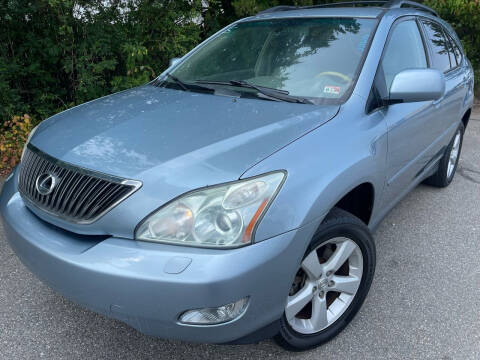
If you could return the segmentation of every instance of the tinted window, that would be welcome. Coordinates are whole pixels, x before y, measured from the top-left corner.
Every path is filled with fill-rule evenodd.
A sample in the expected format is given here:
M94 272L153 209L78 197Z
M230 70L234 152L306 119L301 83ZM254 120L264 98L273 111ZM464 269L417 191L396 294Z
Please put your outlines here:
M451 44L451 50L453 53L454 58L455 56L455 61L457 65L460 65L462 60L462 56L461 51L457 43L451 36L447 34Z
M450 60L451 68L455 68L458 65L455 57L455 53L452 41L447 34L447 43L449 52L449 56Z
M423 42L417 24L414 20L407 20L399 23L393 30L383 58L381 67L385 81L386 86L386 90L390 89L393 78L400 72L407 69L427 68L427 62Z
M441 71L444 72L448 71L450 68L450 63L448 47L449 47L448 43L441 26L439 24L429 21L423 21L426 31L429 42L432 49L433 54L432 63L432 67Z

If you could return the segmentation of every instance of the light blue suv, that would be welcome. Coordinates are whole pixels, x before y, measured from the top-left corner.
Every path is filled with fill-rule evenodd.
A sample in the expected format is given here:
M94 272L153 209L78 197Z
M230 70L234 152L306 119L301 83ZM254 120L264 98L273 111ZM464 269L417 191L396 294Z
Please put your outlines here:
M421 181L439 187L449 186L454 176L473 102L473 73L456 34L433 10L409 1L377 2L360 7L364 2L306 7L277 7L233 23L172 64L168 70L152 83L86 103L47 119L31 134L20 164L5 183L0 200L0 210L8 240L19 257L39 278L72 300L102 314L124 321L145 334L188 341L222 343L247 343L274 336L285 348L306 349L324 343L340 332L355 316L367 295L374 276L375 252L372 231L395 204Z

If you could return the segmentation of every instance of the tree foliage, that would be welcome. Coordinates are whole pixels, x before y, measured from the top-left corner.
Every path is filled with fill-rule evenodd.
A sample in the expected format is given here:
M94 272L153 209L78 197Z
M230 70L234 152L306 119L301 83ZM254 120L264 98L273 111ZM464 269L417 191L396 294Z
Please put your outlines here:
M0 156L0 170L5 166L6 150L7 137L12 139L11 133L28 132L31 125L60 111L110 93L145 83L158 75L168 64L169 59L183 55L201 41L238 18L248 16L270 7L280 5L309 5L331 1L324 0L97 0L0 0L0 7ZM476 0L427 0L429 4L438 10L441 16L453 25L461 38L470 58L476 69L480 67L480 2ZM9 141L9 151L15 153L6 160L10 165L17 160L25 136L21 135ZM18 127L26 119L29 125ZM30 114L26 118L21 114Z
M426 4L434 8L439 13L440 17L448 22L454 28L461 40L463 46L476 73L476 79L477 89L479 89L480 71L480 1L476 0L427 0Z

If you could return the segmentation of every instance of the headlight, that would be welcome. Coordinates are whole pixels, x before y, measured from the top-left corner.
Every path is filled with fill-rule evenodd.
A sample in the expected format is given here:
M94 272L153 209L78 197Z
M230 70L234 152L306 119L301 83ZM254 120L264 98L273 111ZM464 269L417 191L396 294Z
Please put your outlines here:
M37 125L37 126L33 128L28 136L27 141L25 143L22 153L21 157L21 161L23 161L24 156L27 146L37 129L38 129L39 125Z
M251 243L256 226L281 186L285 176L284 172L276 172L261 176L228 184L193 191L182 196L163 207L141 223L136 232L136 239L140 240L202 247L239 247Z

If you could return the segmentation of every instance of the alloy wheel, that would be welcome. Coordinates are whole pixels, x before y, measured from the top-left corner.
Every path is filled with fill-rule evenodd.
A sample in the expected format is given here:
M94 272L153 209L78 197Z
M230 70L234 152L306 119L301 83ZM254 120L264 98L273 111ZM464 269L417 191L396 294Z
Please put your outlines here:
M461 132L460 130L456 133L454 141L450 154L448 166L447 171L447 179L450 179L455 169L457 162L458 157L460 150L461 136Z
M363 257L360 248L353 240L343 237L337 237L323 243L307 255L303 261L297 273L288 297L285 312L286 319L294 331L303 334L313 334L325 329L339 319L345 312L353 300L359 288L363 273Z

